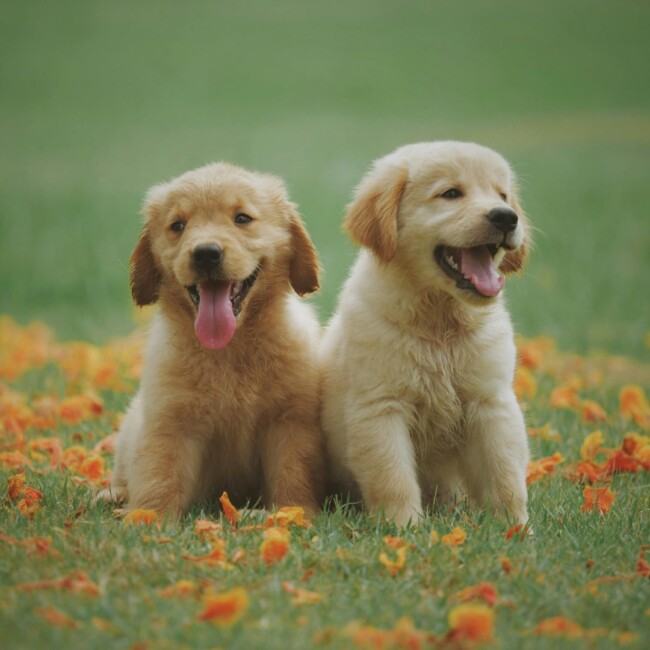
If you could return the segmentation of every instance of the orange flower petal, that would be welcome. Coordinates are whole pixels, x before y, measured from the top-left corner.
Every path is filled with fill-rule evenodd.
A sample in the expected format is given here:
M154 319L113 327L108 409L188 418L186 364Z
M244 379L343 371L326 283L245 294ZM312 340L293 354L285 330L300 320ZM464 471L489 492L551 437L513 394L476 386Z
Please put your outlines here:
M464 530L460 527L455 527L451 532L447 534L442 536L441 540L442 544L448 545L453 547L461 545L465 542L467 536Z
M42 437L29 442L29 450L31 454L41 451L48 453L50 457L50 465L52 468L61 466L62 454L62 444L60 438L52 438Z
M223 509L224 515L231 525L236 526L241 519L241 515L237 509L233 505L230 501L227 492L224 491L220 498L220 503Z
M555 341L547 337L538 337L531 339L521 339L517 341L518 355L520 364L533 370L537 369L542 365L544 358L555 351Z
M463 604L452 609L449 613L448 618L450 629L450 637L455 640L465 640L473 642L488 642L492 640L494 635L494 621L495 615L493 609L481 604Z
M317 592L311 591L296 587L290 582L282 582L282 589L293 596L292 600L292 604L297 605L320 603L323 599L323 595Z
M0 466L13 469L25 466L29 466L31 462L24 454L18 451L8 451L0 453Z
M63 466L75 472L77 472L85 459L88 451L83 447L76 445L65 449L62 453L62 462Z
M242 588L236 588L229 591L217 594L209 594L203 599L204 608L197 618L203 621L209 621L220 627L227 627L231 626L239 620L249 606L249 597L246 591Z
M467 602L473 600L483 600L488 606L492 607L498 602L498 594L496 589L492 583L485 582L467 587L454 594L450 599L453 603L454 601Z
M201 563L211 566L217 566L221 568L232 568L230 564L227 562L226 545L224 540L215 538L211 538L212 550L206 554L201 556L184 556L184 559L194 562Z
M548 618L542 621L531 630L531 634L573 638L584 636L585 632L584 628L578 624L562 616Z
M597 430L589 434L584 440L580 449L580 455L582 459L593 461L596 455L601 448L604 442L604 437L602 432Z
M10 476L7 480L8 487L7 492L8 497L13 501L17 500L22 494L24 490L25 486L26 478L24 474L21 473Z
M159 591L159 595L164 598L168 598L176 596L179 597L185 597L193 594L196 592L197 588L196 584L189 580L181 580Z
M272 528L267 528L264 532L265 539L260 546L260 552L263 560L267 566L273 565L281 560L288 551L290 543L290 534L288 530L283 528L274 527Z
M597 509L601 514L605 514L610 510L615 498L615 494L607 487L596 488L588 486L586 486L583 491L585 502L581 509L582 512L590 511Z
M622 387L619 396L619 409L621 414L628 419L633 419L638 425L646 430L650 428L650 405L643 389L637 385L627 385Z
M290 506L292 507L284 507L269 516L266 521L266 526L269 527L278 526L286 528L290 525L294 525L304 527L309 525L308 521L305 517L305 513L303 507Z
M208 520L199 519L195 521L194 532L203 539L209 539L218 538L223 529L221 524L219 523Z
M577 392L582 386L582 382L577 380L555 387L552 391L550 397L550 406L554 408L576 408L580 406L581 401L577 393Z
M115 454L115 447L117 438L117 434L114 433L105 437L96 444L93 450L96 453L103 453L111 455Z
M556 465L564 462L565 458L559 452L555 452L552 456L530 461L527 468L527 474L526 481L528 485L554 472Z
M396 556L394 560L385 552L380 552L378 559L380 563L388 569L391 576L393 577L403 570L406 564L407 546L401 546L394 551Z
M537 393L537 381L531 371L526 366L519 366L516 371L513 386L516 396L520 401L525 399L532 400Z
M582 461L576 464L572 472L571 477L578 480L583 480L585 479L591 483L593 483L606 477L608 473L605 465L596 464L590 461Z
M505 536L506 540L511 540L512 538L523 530L525 532L519 537L521 542L526 536L525 525L520 523L515 525L508 529Z
M56 608L50 606L43 608L37 608L34 612L43 618L54 627L59 627L76 628L79 624L73 619Z
M383 539L384 543L392 549L394 550L410 545L405 540L400 537L394 536L384 536Z
M99 595L99 587L93 582L89 578L85 573L78 571L65 578L22 583L15 585L15 588L20 591L30 591L51 589L90 596L94 597Z
M135 509L128 512L124 517L123 521L125 525L152 525L158 521L158 515L155 510L143 509Z
M513 568L512 561L506 556L500 556L499 561L502 571L507 575L511 574Z
M608 416L600 404L593 400L583 400L580 405L581 413L582 417L585 422L605 422Z
M102 479L105 469L105 463L103 458L99 456L89 456L84 459L79 467L79 473L87 477L92 481L96 482Z
M650 562L645 559L645 555L647 554L650 549L650 545L643 545L640 549L639 554L636 565L636 572L645 577L650 577Z

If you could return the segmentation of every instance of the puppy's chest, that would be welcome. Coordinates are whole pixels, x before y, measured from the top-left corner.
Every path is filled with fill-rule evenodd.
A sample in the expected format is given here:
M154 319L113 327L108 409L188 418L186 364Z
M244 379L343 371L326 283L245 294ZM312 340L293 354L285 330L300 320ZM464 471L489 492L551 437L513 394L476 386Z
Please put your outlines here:
M442 349L431 346L421 349L408 374L407 397L413 408L411 429L414 435L438 446L455 446L461 439L464 427L467 387L471 380L471 369L465 355L457 351L451 346L447 349Z
M264 396L270 378L260 371L252 372L248 369L229 366L225 367L214 367L202 374L199 390L201 395L200 400L205 411L205 416L212 422L215 429L228 430L232 428L240 431L246 428L252 428L262 413L269 405Z

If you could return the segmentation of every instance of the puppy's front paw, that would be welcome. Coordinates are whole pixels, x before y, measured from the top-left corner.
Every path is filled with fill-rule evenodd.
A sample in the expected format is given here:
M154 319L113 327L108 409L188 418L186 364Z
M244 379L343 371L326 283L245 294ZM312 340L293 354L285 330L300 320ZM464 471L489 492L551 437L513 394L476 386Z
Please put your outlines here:
M126 487L110 486L99 491L95 497L95 503L101 502L120 504L124 503L128 501L128 491Z
M388 507L384 509L384 514L387 520L392 521L400 527L405 527L417 524L420 520L422 516L422 512L419 508L411 506L403 506L398 508L394 507L390 508Z

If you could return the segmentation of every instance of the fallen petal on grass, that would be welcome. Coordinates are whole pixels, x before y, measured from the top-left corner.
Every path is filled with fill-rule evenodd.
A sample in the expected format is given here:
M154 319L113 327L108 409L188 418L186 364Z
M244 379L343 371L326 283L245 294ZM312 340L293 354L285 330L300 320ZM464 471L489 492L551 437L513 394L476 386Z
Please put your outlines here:
M19 591L27 591L46 590L50 589L62 591L94 597L99 596L100 593L98 585L92 582L84 572L78 571L64 578L21 583L14 586Z
M453 547L463 545L467 538L467 533L460 527L455 527L450 533L443 535L441 539L441 544Z
M313 604L322 602L323 598L322 594L317 592L311 591L297 587L291 582L286 581L282 583L282 589L292 596L292 604L296 605Z
M449 638L455 641L468 641L476 643L487 643L492 641L494 637L494 623L495 615L493 609L485 605L472 603L460 605L450 610L448 617L449 627L450 627Z
M559 452L554 452L552 456L530 461L527 468L526 483L530 484L539 480L549 475L554 473L556 466L564 462L566 458Z
M267 528L264 532L264 540L260 546L260 553L264 563L268 566L275 564L281 560L285 556L289 549L290 543L290 533L286 528L273 527Z
M309 523L305 516L304 508L292 506L293 507L283 507L276 512L269 515L266 521L266 527L272 527L276 526L285 528L291 525L294 525L300 527L305 527L309 525Z
M615 494L607 487L596 488L588 486L583 489L584 504L581 508L581 512L587 512L595 509L602 514L609 512L615 500Z
M204 621L208 621L220 627L229 627L235 624L242 617L249 606L249 596L245 589L241 588L235 588L226 592L206 595L203 600L203 604L204 608L198 616L198 620Z
M123 519L123 523L128 526L135 526L144 525L148 526L158 523L158 515L155 510L143 509L135 509L126 513Z
M407 547L403 546L395 549L394 558L384 551L380 552L378 558L379 562L385 567L387 568L391 576L395 576L405 568L406 564Z
M483 600L489 607L494 607L498 601L498 594L495 586L491 583L484 582L467 587L457 592L450 597L450 602L468 602L474 600Z
M234 507L229 498L227 492L224 491L221 496L219 500L224 513L224 515L229 522L232 526L236 526L241 519L241 515L238 510Z
M79 627L79 623L69 616L52 606L47 606L49 607L37 608L35 611L36 614L45 619L48 623L54 627L67 628L71 628L73 629Z

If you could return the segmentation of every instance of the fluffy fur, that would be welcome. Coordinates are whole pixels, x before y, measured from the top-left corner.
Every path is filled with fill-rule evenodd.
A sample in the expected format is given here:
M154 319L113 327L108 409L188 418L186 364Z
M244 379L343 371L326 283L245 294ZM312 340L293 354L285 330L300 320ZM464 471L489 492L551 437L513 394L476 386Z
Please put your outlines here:
M318 264L315 250L294 205L288 200L283 183L276 177L251 172L225 163L216 163L190 172L150 190L144 204L145 225L131 259L131 284L133 297L138 306L158 302L159 309L152 324L145 355L141 386L127 413L117 439L115 466L110 487L99 498L128 502L128 508L152 508L175 519L184 514L193 503L227 490L234 503L261 501L265 507L299 505L314 513L321 503L324 477L324 450L319 421L317 346L320 333L314 313L298 296L318 289ZM247 277L255 280L241 303L232 340L212 340L198 327L198 287L228 283L233 296ZM220 259L197 264L196 249L219 246Z
M335 314L325 333L321 352L325 369L322 421L325 430L332 476L338 488L360 498L371 512L382 512L402 526L417 519L429 505L451 498L462 486L476 502L505 508L521 523L527 520L525 471L529 456L523 416L512 388L515 360L512 326L501 295L502 275L521 269L529 244L529 225L518 201L514 175L506 161L492 150L469 143L437 142L405 146L377 161L358 187L343 224L352 239L363 247L343 288ZM481 260L482 267L472 276L469 257Z

